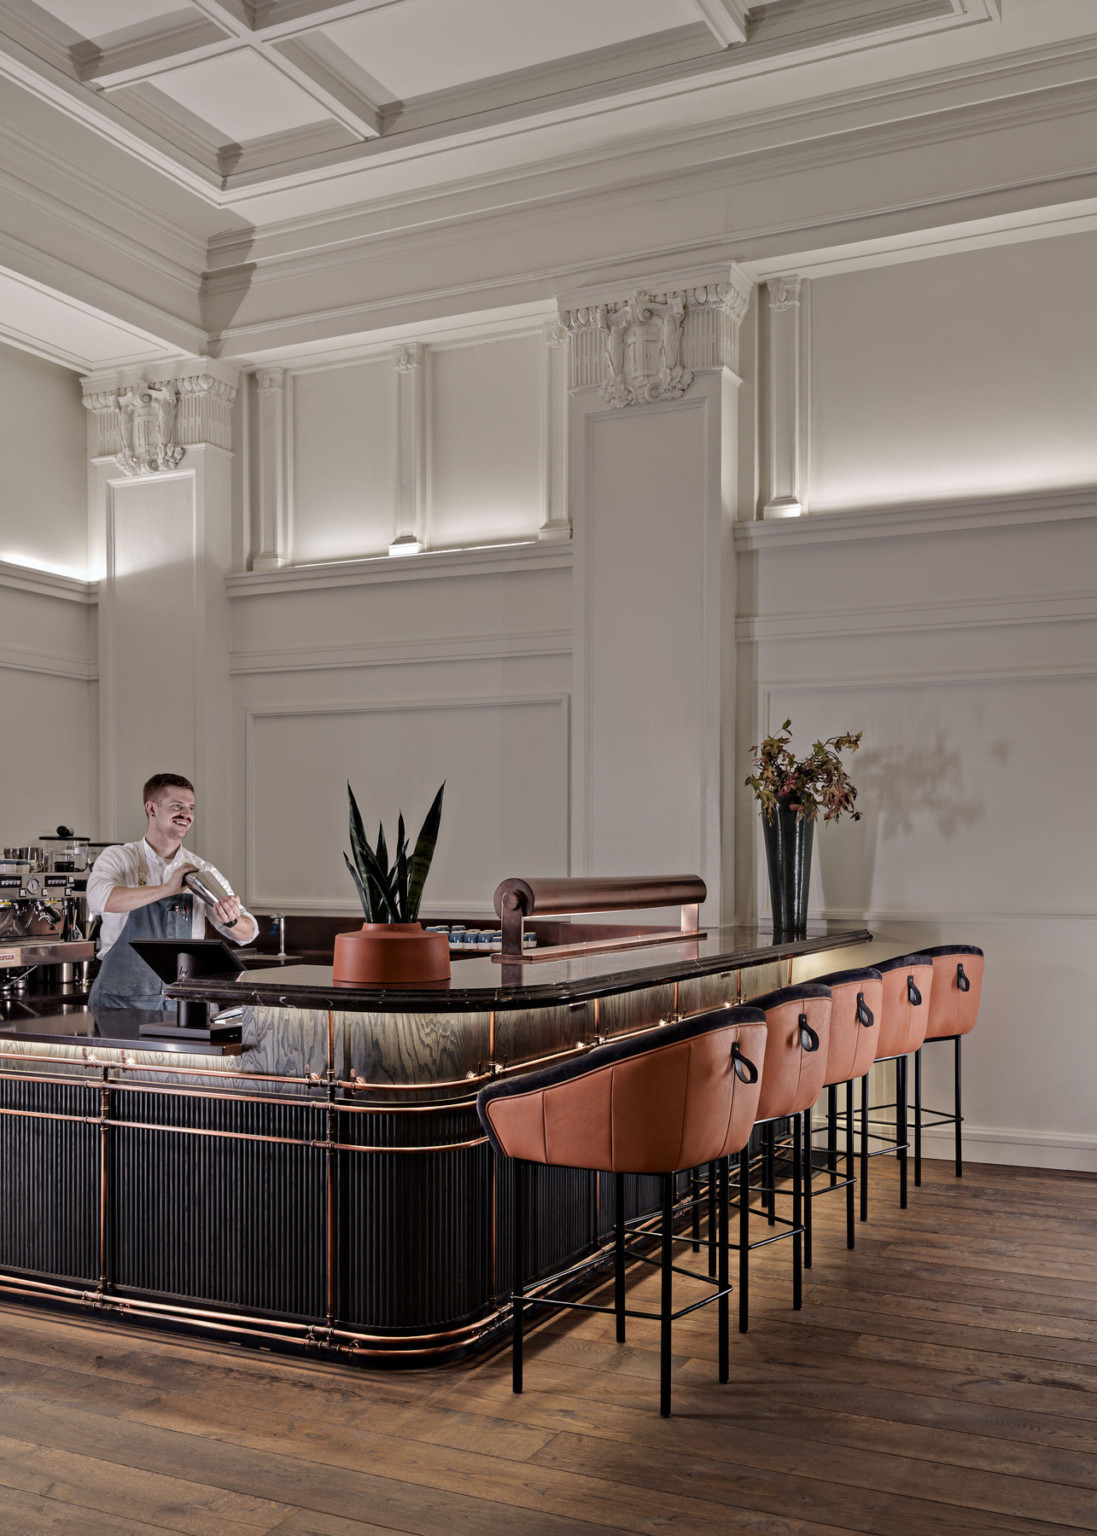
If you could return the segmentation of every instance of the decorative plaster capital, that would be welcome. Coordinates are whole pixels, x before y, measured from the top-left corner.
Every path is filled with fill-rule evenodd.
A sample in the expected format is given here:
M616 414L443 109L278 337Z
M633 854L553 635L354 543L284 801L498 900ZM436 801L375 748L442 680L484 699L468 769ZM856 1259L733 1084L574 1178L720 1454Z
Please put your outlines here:
M231 450L231 408L238 391L237 371L206 357L139 371L127 370L82 378L84 406L96 415L99 429L98 457L113 457L118 468L127 475L162 473L177 468L189 446L208 444Z
M800 305L801 285L801 277L790 274L768 279L769 304L772 312L780 312L795 309Z
M560 321L573 340L571 387L597 387L608 405L619 407L679 398L690 388L697 370L738 366L738 329L749 305L753 282L740 268L732 265L713 270L675 274L625 296L600 296L590 290L561 299Z
M422 366L425 350L422 344L413 342L397 345L393 350L393 361L397 372L401 374L407 374Z
M568 332L558 318L543 321L542 332L545 344L549 347L554 349L566 346L569 338Z
M263 367L255 370L256 386L259 394L263 395L279 393L284 389L285 377L285 369L280 367Z

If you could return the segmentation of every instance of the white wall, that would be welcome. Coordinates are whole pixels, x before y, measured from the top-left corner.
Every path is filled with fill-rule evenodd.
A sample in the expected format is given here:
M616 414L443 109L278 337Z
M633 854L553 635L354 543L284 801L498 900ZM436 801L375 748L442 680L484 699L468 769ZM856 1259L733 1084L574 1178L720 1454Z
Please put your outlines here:
M85 583L34 574L11 565L0 565L0 717L4 722L5 751L0 756L0 846L28 844L62 823L85 835L96 836L98 770L96 744L94 638L94 609Z
M354 913L359 905L340 853L347 845L346 780L351 779L370 832L382 818L392 840L398 812L403 809L413 837L440 781L447 784L441 835L423 912L490 914L493 889L507 874L568 872L570 696L570 550L534 545L505 556L429 555L344 569L340 577L303 582L298 572L232 583L235 823L231 870L257 908Z
M966 1049L966 1137L970 1158L1097 1170L1097 1106L1087 1088L1095 923L1094 838L1085 809L1087 769L1097 751L1097 451L1093 423L1097 393L1097 338L1092 308L1077 301L1097 244L1087 235L819 279L811 284L808 368L813 411L806 502L827 515L740 527L738 649L741 704L737 730L744 774L748 745L791 715L797 746L845 730L864 730L864 745L851 764L865 819L819 832L811 900L816 915L868 923L878 937L869 957L903 953L921 943L955 940L983 946L988 960L981 1020ZM756 807L741 792L739 888L744 907L768 910ZM947 1104L950 1052L927 1052L928 1097ZM834 966L826 957L803 975Z
M73 372L0 344L0 476L0 561L38 565L79 577L87 577L88 546L85 474L86 452L86 419L79 382Z
M23 352L0 346L0 669L0 711L8 747L0 764L0 845L23 844L63 823L90 835L96 831L95 678L91 594L83 578L87 574L86 423L77 376Z
M1097 257L1097 232L1001 246L830 277L811 282L808 326L811 414L808 503L813 511L1076 485L1097 482L1097 307L1088 298Z
M413 346L415 379L401 377L393 348L350 362L315 363L287 370L284 398L288 493L288 559L296 563L385 555L395 535L412 525L426 546L439 549L534 539L548 516L545 461L546 411L545 343L539 322L531 331L528 321L519 333L455 342L428 338ZM415 488L402 499L398 486L400 466L411 463ZM415 401L410 410L400 410L401 389Z

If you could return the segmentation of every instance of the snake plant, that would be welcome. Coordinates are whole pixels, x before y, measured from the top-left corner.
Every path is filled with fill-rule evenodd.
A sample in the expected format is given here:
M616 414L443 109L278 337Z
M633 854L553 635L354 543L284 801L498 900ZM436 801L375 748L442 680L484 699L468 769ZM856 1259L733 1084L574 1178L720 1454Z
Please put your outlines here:
M361 815L353 790L348 781L350 843L353 859L344 851L344 860L355 884L367 923L409 923L417 921L424 887L437 842L445 782L439 789L425 818L410 856L403 815L399 814L394 860L391 864L383 824L379 824L377 839L372 847L367 840Z

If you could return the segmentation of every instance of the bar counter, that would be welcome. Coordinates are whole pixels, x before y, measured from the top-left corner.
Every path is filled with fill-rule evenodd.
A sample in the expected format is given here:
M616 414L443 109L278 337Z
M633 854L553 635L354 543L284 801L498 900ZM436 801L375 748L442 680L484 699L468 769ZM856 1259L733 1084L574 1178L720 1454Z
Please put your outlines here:
M868 942L868 931L820 926L804 940L774 943L755 931L728 927L672 944L504 968L486 956L454 961L452 981L410 990L379 991L334 984L330 966L292 965L245 972L234 981L194 981L168 989L173 996L243 1005L240 1043L198 1050L158 1043L84 1011L0 1022L0 1153L7 1176L0 1233L0 1297L42 1306L86 1308L122 1320L374 1367L441 1363L486 1343L504 1326L509 1312L508 1172L495 1166L474 1109L478 1087L501 1073L520 1072L596 1042L762 993L788 981L796 957ZM580 1260L597 1269L613 1224L612 1180L585 1172L543 1169L537 1182L525 1265L530 1276ZM655 1181L628 1180L630 1214L654 1205Z

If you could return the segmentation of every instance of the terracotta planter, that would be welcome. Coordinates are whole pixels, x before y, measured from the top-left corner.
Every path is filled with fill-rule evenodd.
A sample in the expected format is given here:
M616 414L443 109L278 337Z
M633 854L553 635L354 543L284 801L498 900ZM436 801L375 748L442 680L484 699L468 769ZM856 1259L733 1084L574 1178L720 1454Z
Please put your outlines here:
M359 931L336 935L334 945L333 978L335 982L369 986L416 985L447 980L451 976L448 937L445 933L426 933L420 923L367 923Z

